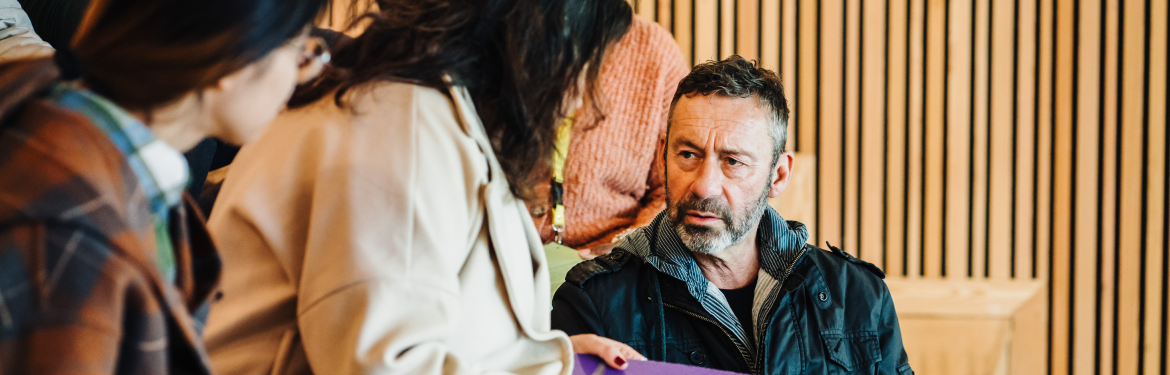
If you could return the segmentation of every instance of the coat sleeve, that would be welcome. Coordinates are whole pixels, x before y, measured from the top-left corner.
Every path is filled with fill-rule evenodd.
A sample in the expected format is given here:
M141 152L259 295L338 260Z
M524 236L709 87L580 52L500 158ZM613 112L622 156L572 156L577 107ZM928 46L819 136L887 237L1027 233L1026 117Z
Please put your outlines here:
M0 63L14 60L39 57L51 54L55 50L36 33L28 16L17 0L0 0Z
M881 357L878 362L876 373L886 375L913 375L903 344L896 312L888 287L882 282L882 304L879 341L881 352Z
M298 325L309 364L316 373L357 374L466 374L487 372L459 357L450 345L467 338L463 322L477 307L464 305L462 295L464 267L482 270L487 259L469 258L474 243L487 235L478 190L487 167L473 139L463 136L449 101L439 92L406 85L395 85L373 93L377 106L355 107L361 115L326 153L315 181L298 300ZM488 283L495 281L489 272L473 282Z

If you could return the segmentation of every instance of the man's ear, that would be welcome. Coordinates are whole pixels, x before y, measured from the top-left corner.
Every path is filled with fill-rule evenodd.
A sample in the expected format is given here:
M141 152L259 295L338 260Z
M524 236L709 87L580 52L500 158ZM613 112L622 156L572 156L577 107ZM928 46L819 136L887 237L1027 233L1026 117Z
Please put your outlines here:
M786 188L790 181L791 173L793 167L794 155L789 152L783 152L780 156L772 172L772 176L771 187L769 193L769 198L774 198L779 196L782 191Z

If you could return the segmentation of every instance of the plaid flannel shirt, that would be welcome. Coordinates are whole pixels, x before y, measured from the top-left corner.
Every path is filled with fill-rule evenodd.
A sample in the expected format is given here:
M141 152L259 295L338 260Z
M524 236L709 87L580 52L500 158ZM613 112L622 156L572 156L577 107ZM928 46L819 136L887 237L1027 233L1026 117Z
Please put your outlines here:
M180 196L188 172L176 150L162 151L147 128L116 107L74 87L54 84L55 68L49 60L28 60L0 66L0 154L0 374L47 374L51 373L112 374L209 373L209 364L189 314L211 293L220 271L218 258L192 201ZM174 282L167 281L162 269L169 269ZM179 164L166 160L173 155ZM165 253L170 263L159 258Z
M182 154L154 136L143 123L112 103L97 95L70 84L62 83L55 85L48 98L60 107L84 114L90 121L104 132L125 157L136 177L148 201L155 232L157 261L159 267L168 282L174 282L174 252L168 228L170 210L181 202L183 192L188 184L189 174L188 167Z

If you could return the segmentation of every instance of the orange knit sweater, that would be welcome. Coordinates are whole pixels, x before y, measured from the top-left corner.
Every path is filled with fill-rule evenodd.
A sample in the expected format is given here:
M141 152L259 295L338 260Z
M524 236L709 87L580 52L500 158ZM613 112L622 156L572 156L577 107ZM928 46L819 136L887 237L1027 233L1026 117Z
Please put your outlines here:
M579 111L574 124L565 169L565 224L564 245L577 248L588 248L600 243L610 242L613 236L629 227L647 225L665 206L662 158L658 143L665 134L670 102L679 82L689 71L680 49L669 32L654 23L645 21L635 16L628 33L608 50L597 82L605 102L600 107L606 111L604 121L593 109L593 104L587 101ZM537 187L537 193L547 195L528 206L545 242L552 241L550 202L547 198L548 184Z

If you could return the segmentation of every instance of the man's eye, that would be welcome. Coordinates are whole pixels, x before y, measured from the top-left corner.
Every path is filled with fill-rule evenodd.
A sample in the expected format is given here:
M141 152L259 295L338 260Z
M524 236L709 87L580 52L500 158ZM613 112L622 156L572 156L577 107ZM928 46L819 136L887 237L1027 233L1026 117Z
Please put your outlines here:
M741 163L741 162L733 158L728 158L727 160L728 164L733 166L742 164Z
M689 159L695 157L695 153L688 151L683 151L679 153L679 155L686 159Z

